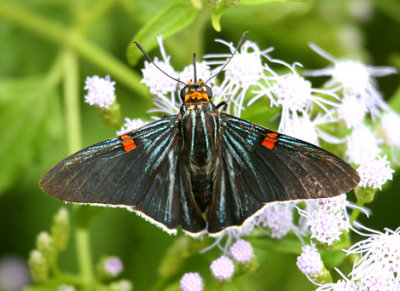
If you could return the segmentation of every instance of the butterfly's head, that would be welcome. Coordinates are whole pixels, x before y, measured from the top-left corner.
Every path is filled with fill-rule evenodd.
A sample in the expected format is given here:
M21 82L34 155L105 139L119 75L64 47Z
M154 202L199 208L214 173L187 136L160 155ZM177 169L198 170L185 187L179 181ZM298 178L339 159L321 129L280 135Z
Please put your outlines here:
M186 84L184 88L180 91L180 96L183 102L198 101L210 101L210 100L212 96L212 91L210 87L206 85L204 81L200 79L201 80L195 81L197 82L190 81Z

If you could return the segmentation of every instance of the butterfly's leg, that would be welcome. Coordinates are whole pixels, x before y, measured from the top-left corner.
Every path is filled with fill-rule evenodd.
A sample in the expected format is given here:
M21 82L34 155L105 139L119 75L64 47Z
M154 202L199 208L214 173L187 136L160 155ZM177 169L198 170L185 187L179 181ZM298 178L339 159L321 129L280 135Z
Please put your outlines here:
M223 101L219 103L216 107L218 110L221 106L222 108L222 110L226 110L228 105L227 102Z

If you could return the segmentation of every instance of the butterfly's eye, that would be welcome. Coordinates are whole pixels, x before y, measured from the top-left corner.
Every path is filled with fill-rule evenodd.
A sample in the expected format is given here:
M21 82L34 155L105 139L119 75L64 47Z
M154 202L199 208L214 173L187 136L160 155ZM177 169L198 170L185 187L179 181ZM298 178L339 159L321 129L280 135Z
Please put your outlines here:
M208 96L209 99L213 98L212 97L212 89L208 86L206 86L206 92Z
M182 100L183 102L185 99L185 97L188 91L188 87L186 85L180 92L180 97Z

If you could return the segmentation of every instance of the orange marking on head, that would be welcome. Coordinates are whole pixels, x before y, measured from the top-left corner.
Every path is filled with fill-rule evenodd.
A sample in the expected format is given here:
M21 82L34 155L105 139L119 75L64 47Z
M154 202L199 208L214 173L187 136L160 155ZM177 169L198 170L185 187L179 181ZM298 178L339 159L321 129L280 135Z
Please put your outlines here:
M265 137L263 141L262 140L262 145L269 149L273 150L275 146L275 143L278 141L269 137Z
M124 147L124 151L128 152L137 147L133 139L131 139L131 136L127 135L122 135L121 138L123 140L127 140L124 142L122 142L122 144Z
M267 137L268 136L272 138L277 138L278 136L278 134L276 133L267 133Z
M203 92L195 91L191 93L186 95L184 101L186 102L191 99L195 99L200 100L204 99L208 101L209 101L209 98L206 92Z

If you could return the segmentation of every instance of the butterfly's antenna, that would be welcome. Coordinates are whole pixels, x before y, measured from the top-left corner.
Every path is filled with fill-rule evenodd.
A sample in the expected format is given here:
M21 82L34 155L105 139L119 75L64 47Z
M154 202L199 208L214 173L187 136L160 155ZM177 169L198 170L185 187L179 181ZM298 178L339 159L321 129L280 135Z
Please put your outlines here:
M243 33L238 43L238 44L235 49L231 56L218 72L216 73L208 79L207 80L205 83L206 83L217 76L218 75L222 72L232 59L233 57L236 53L240 47L244 40L248 32L247 31Z
M193 57L193 61L194 77L194 83L197 83L197 78L196 63L196 55L194 52Z
M170 78L176 81L177 82L181 83L186 86L186 84L178 79L171 76L160 68L161 67L157 66L150 56L149 56L145 50L138 42L134 41L134 42L144 55L150 62L151 63L159 70L164 74Z

